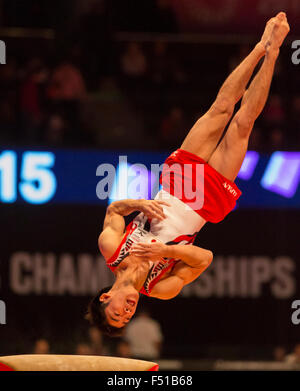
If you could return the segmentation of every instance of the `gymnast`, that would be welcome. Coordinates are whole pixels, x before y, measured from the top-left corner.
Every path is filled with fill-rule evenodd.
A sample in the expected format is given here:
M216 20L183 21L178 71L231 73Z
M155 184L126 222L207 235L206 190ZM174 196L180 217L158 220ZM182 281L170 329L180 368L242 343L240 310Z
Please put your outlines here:
M289 31L289 27L285 13L281 12L268 21L261 39L250 53L229 76L221 87L214 102L207 112L196 122L184 140L180 148L174 152L166 159L160 180L162 187L153 200L131 199L112 202L107 209L103 229L99 237L99 248L115 277L113 286L102 289L89 304L87 318L105 333L113 336L120 335L136 311L140 293L152 297L164 300L172 299L179 294L183 287L198 278L212 262L213 256L211 251L193 245L195 237L207 221L214 223L220 222L234 207L241 193L234 182L242 164L247 150L249 137L255 121L262 111L267 99L276 61L282 44ZM124 217L136 211L140 212L126 228ZM187 196L183 189L196 187L197 192L193 199ZM262 65L247 89L248 83L257 65L264 56ZM233 117L235 105L242 98L240 108ZM223 131L229 122L228 128L224 136Z

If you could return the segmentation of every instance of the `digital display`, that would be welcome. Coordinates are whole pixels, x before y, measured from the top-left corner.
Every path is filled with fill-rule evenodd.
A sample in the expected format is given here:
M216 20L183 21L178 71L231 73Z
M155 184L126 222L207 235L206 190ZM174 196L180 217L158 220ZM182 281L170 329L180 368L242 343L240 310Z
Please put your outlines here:
M0 200L1 204L24 203L38 205L52 203L93 204L106 205L114 200L128 198L153 198L159 189L159 168L170 152L159 153L151 152L60 150L43 151L17 149L0 151ZM287 207L300 208L300 193L299 189L300 175L300 152L285 152L277 151L270 155L265 155L252 151L248 151L238 176L236 183L243 193L238 202L238 208L246 208L265 207L276 208Z
M1 202L6 203L12 203L17 201L18 197L22 198L25 202L33 204L44 204L51 200L55 195L57 185L56 180L56 176L52 169L55 163L55 154L51 152L36 152L26 151L19 155L14 151L7 150L0 153L0 170L1 174L0 191ZM17 169L18 165L18 158L20 158L20 167L19 174Z

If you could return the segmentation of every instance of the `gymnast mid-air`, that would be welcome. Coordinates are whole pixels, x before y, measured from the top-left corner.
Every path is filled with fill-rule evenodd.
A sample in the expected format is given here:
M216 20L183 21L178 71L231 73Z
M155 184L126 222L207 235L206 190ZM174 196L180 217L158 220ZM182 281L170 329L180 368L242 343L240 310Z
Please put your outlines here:
M113 202L108 206L102 231L99 237L99 248L115 277L115 281L112 286L101 290L90 303L87 318L108 335L119 335L136 311L140 293L163 300L171 299L178 295L184 286L197 279L214 259L211 251L193 245L194 238L207 221L214 223L220 222L234 207L241 193L234 182L242 164L247 150L249 137L255 121L262 111L267 99L276 61L282 44L290 29L285 12L281 12L268 21L261 39L251 52L229 76L222 86L212 106L194 125L179 148L166 159L160 180L162 187L153 200L130 199ZM198 200L191 201L182 188L195 188L202 197ZM136 211L140 212L126 228L124 217ZM262 65L247 89L248 83L257 65L264 56ZM240 108L233 117L235 105L242 98ZM223 138L223 131L231 119L231 121ZM201 170L196 169L201 166Z

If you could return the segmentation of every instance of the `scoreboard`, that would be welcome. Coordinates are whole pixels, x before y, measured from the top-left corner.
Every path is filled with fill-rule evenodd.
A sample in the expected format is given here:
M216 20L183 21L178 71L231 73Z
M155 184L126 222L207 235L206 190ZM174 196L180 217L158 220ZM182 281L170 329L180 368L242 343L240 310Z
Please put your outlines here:
M113 200L128 198L153 198L159 189L159 168L171 151L160 152L109 151L93 150L73 150L53 149L49 150L3 149L0 152L0 204L7 204L19 203L37 205L53 203L68 204L92 204L106 205ZM300 175L300 152L289 152L277 151L268 156L254 151L248 151L237 179L236 183L243 193L238 202L237 208L300 208L300 193L299 189Z

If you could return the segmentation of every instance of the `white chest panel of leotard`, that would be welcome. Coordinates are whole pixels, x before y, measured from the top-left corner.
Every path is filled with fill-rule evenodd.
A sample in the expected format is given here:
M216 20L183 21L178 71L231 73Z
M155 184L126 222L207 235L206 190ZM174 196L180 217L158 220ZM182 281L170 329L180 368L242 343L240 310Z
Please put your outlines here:
M170 206L163 206L163 210L166 217L164 220L152 219L150 225L150 230L144 230L147 218L142 212L134 219L134 223L141 227L142 231L138 232L138 230L135 231L137 235L140 235L140 241L146 242L150 242L155 239L165 243L172 241L182 235L192 235L200 231L206 222L201 216L177 198L162 190L155 197L156 200L163 200L170 204Z

